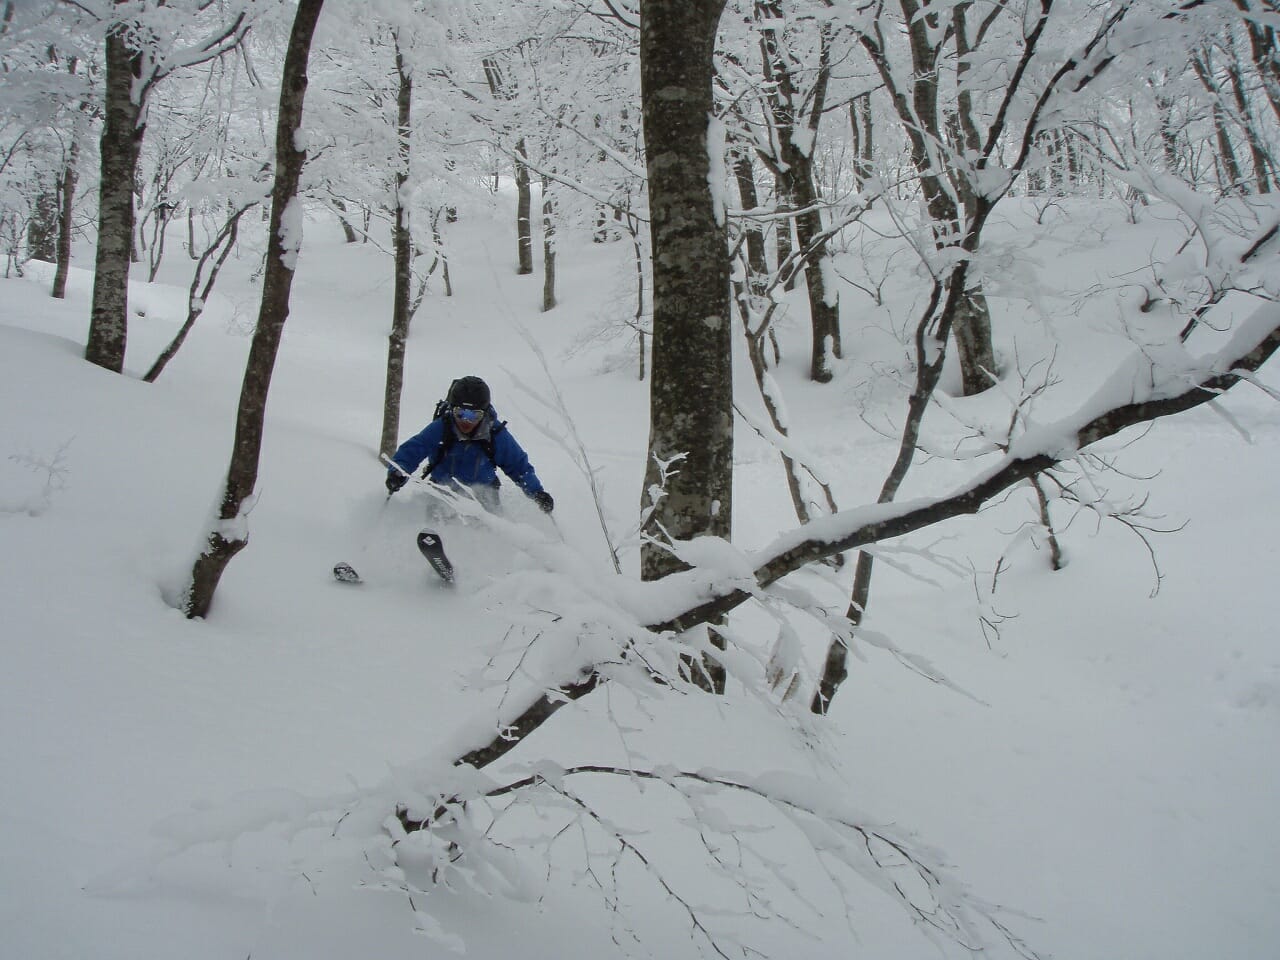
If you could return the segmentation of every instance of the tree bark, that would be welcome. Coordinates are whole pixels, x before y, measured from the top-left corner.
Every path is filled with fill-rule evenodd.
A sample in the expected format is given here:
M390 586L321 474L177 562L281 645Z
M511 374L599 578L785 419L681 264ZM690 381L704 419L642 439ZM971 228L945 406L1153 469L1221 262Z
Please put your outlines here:
M863 34L860 39L885 83L909 143L911 160L919 181L939 249L956 246L970 231L976 205L967 172L944 169L935 158L947 141L940 126L938 51L933 45L936 34L917 0L899 0L910 41L912 68L910 90L899 90L885 54L874 39ZM989 311L977 284L958 298L947 297L957 308L951 328L957 343L964 395L972 395L988 389L993 384L989 373L996 370ZM965 147L976 150L981 144L971 117L969 95L961 83L957 98L957 120ZM958 69L957 78L963 79L970 54L962 6L953 9L953 31L963 69ZM963 282L962 271L952 273L950 283ZM965 206L967 224L961 220L961 204ZM955 192L950 188L954 177Z
M778 219L774 240L776 262L780 267L791 258L794 250L793 233L793 219ZM775 172L774 201L776 209L781 213L789 211L792 201L786 192L782 177ZM789 271L784 279L783 289L790 292L795 286L797 271Z
M754 572L757 588L764 588L808 564L828 556L913 533L958 516L974 514L1008 488L1056 465L1056 456L1040 453L1020 459L1011 457L942 498L902 504L887 510L868 511L867 520L838 538L795 539L783 536L778 542L792 544L767 557ZM1078 442L1061 449L1082 449L1129 427L1176 414L1218 399L1223 392L1241 381L1240 373L1255 371L1280 349L1280 328L1274 328L1243 355L1224 358L1214 367L1234 372L1213 376L1181 393L1147 401L1126 404L1100 412L1087 421L1061 424ZM590 668L522 704L517 703L499 718L499 732L461 753L455 763L481 769L510 753L563 707L584 697L608 681ZM745 590L730 589L662 621L645 625L653 632L686 630L720 617L756 595Z
M346 217L347 208L345 202L340 199L336 198L331 201L333 206L339 213L339 222L344 234L345 243L352 244L356 243L358 238L355 229Z
M59 204L56 189L41 189L36 199L32 216L27 226L27 253L30 258L53 264L56 259L56 247Z
M713 112L714 40L725 0L643 0L640 45L641 88L651 220L653 331L648 457L642 506L646 539L641 556L642 579L656 580L683 566L661 543L707 535L728 538L732 527L733 432L730 293L723 211L716 209L709 185L708 124ZM723 689L723 671L707 671L711 688Z
M775 304L766 305L763 316L757 306L761 299L751 290L749 276L747 282L733 280L733 289L735 294L747 344L747 352L758 391L773 429L783 438L789 437L789 427L773 391L769 388L766 357L766 341L772 328L771 317ZM809 523L814 517L803 473L807 473L823 495L823 509L828 513L836 513L837 506L829 486L817 478L810 468L798 462L787 452L779 450L789 492L797 519L802 524Z
M871 111L871 94L865 93L850 100L849 108L852 139L851 143L854 160L855 183L860 191L873 172L872 162L874 142L873 137L873 121Z
M1276 15L1280 13L1280 4L1275 0L1257 0L1256 4L1248 0L1233 0L1241 12L1254 15L1245 20L1246 31L1249 37L1252 60L1262 82L1263 89L1277 119L1280 120L1280 52L1277 48L1276 28L1274 24ZM1271 21L1265 25L1259 20L1269 15Z
M145 128L139 83L142 65L141 54L130 48L121 29L113 29L107 36L105 46L104 123L100 144L101 163L98 234L89 331L84 357L88 361L117 373L123 371L127 337L128 284L134 228L133 186Z
M217 522L209 533L203 551L194 564L183 606L187 618L206 617L225 567L248 542L247 515L255 496L268 392L279 344L287 317L295 263L300 247L302 222L298 186L306 152L296 149L295 136L300 127L307 84L307 65L312 37L324 0L299 0L283 65L276 137L276 173L273 187L268 247L260 309L240 394L234 442Z
M764 233L758 223L748 220L743 225L749 275L749 288L753 296L758 296L762 291L769 272ZM734 159L733 170L743 208L749 211L760 207L755 178L754 165L749 155L742 153Z
M69 131L69 142L58 184L58 231L56 245L56 266L51 295L54 299L65 299L67 282L72 251L74 201L79 175L79 161L86 120L90 110L89 104L82 102L75 113ZM67 61L67 70L72 76L78 73L80 59L73 57Z
M555 207L551 192L551 183L548 177L542 176L542 198L543 256L544 269L543 273L542 312L550 312L557 304L555 288L556 276Z
M810 379L820 383L831 382L833 375L829 360L843 355L839 319L839 291L828 283L828 267L831 258L823 228L811 159L807 157L793 169L789 191L799 211L795 220L797 245L805 262L804 272L811 322L811 352Z
M78 177L79 145L73 132L73 137L62 173L59 186L59 210L58 233L56 247L56 266L51 295L57 299L65 299L68 274L72 251L74 198Z
M257 203L255 202L240 208L233 213L208 247L199 255L188 295L188 313L183 325L168 346L161 353L144 376L144 382L154 382L180 349L207 304L220 271L234 248L238 237L238 224L242 216ZM205 266L217 255L208 278L201 287Z
M532 210L529 168L524 161L527 156L525 139L521 138L516 142L514 168L515 183L517 190L517 211L518 275L526 275L533 273L531 214Z
M1037 453L1019 457L1010 456L994 468L979 474L971 481L939 499L909 502L869 512L867 521L841 535L817 537L797 541L782 537L777 542L788 544L775 553L764 557L754 572L757 590L768 586L808 564L831 555L913 533L951 518L973 514L1013 485L1054 467L1060 460L1055 454ZM1102 411L1085 422L1061 422L1053 436L1075 439L1069 446L1058 444L1055 449L1079 450L1133 426L1187 411L1215 400L1261 366L1280 349L1280 326L1267 332L1251 348L1235 357L1224 357L1213 366L1232 372L1212 375L1176 394L1125 404ZM755 596L752 592L728 587L722 593L665 620L646 625L651 631L684 630L719 617Z
M1233 101L1236 113L1245 133L1249 149L1258 194L1267 194L1271 192L1269 169L1273 169L1267 149L1258 131L1246 93L1238 61L1234 61L1228 68L1228 78L1231 84Z
M761 28L761 52L778 154L774 159L780 192L795 206L796 239L804 269L811 324L811 380L828 383L833 377L829 360L842 355L838 291L827 284L830 255L823 227L812 154L830 77L829 48L825 30L822 35L820 61L812 95L803 112L788 61L782 52L777 27L767 26ZM781 22L783 15L777 0L760 0L756 5L756 18L764 23ZM796 135L799 128L804 130L801 146Z
M411 122L412 78L406 71L402 53L397 42L395 55L398 78L397 109L397 151L398 167L395 175L396 203L393 231L394 267L393 317L389 336L381 436L379 448L382 455L388 458L394 454L399 442L398 435L406 349L412 315L412 272L413 244L405 193L410 174L411 148L410 142Z

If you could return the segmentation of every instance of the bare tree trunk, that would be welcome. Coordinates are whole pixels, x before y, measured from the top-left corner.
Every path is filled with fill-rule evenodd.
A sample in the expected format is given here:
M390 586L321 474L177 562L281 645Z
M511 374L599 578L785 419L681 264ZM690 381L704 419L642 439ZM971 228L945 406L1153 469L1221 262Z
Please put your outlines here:
M67 281L72 250L74 197L78 176L79 145L73 133L73 138L71 142L59 185L59 217L56 250L56 267L52 290L52 298L65 299Z
M557 305L555 289L556 272L555 215L554 201L551 195L551 184L548 177L542 176L542 189L543 259L544 265L543 278L542 311L547 313Z
M145 382L154 382L180 349L208 301L220 271L234 247L238 237L238 224L242 216L257 203L256 201L235 211L206 250L199 255L188 296L188 313L185 322L168 346L157 358L143 378ZM201 287L204 268L216 253L217 258L208 278Z
M766 341L771 327L771 316L775 305L770 303L762 317L754 305L759 302L747 283L734 280L733 286L747 344L747 350L758 391L772 426L778 435L785 438L789 436L789 427L775 394L767 385ZM797 520L803 525L815 518L803 474L807 473L823 495L822 509L833 514L837 508L831 488L816 476L809 467L796 461L789 453L779 452ZM841 558L837 558L836 566L840 565Z
M775 159L780 190L797 209L795 220L796 238L805 274L812 332L810 377L816 382L828 382L833 378L829 360L842 355L838 290L827 284L827 268L831 256L823 229L811 149L825 105L825 98L830 76L829 45L825 29L822 36L818 75L809 101L802 108L787 57L783 54L777 28L767 25L782 21L782 11L776 0L757 0L755 17L761 22L761 53L778 153Z
M633 327L637 334L638 350L638 380L644 382L646 375L646 334L644 322L645 308L645 267L638 220L629 215L626 220L626 228L631 238L633 249L633 261L636 283L636 305L633 317Z
M145 131L142 103L134 99L141 72L141 55L129 48L122 29L113 29L105 39L105 112L101 143L101 172L99 194L99 218L91 312L85 359L114 372L122 372L126 350L128 286L134 227L133 191L138 159Z
M749 274L749 288L753 296L759 295L765 284L769 270L767 260L764 233L758 223L748 220L744 222L745 244ZM742 205L745 210L754 210L760 206L753 164L750 155L744 152L734 158L733 171L738 187Z
M445 288L445 297L453 297L453 290L451 280L449 260L443 237L439 227L439 218L441 211L436 211L432 225L433 237L440 260L443 281ZM450 222L454 222L449 216L449 212L454 208L448 208L445 212L446 218Z
M872 174L873 144L873 130L871 110L871 94L867 93L850 99L849 107L854 163L855 183L860 191Z
M827 383L833 378L829 359L842 356L838 290L829 284L827 267L831 259L827 241L824 235L818 196L814 184L812 161L807 158L793 169L794 175L791 179L791 196L801 211L794 219L798 246L805 261L804 272L811 319L811 356L810 377L814 382Z
M172 217L172 209L166 205L160 205L155 211L152 241L149 253L149 260L148 283L154 283L161 265L163 258L167 233Z
M517 209L518 275L527 275L533 272L531 215L532 207L529 169L524 161L527 155L525 138L520 138L517 142L515 150L515 182L517 189Z
M56 189L52 188L42 189L37 196L32 216L27 225L27 254L30 258L53 264L56 259L56 247L59 204Z
M1224 95L1213 74L1212 62L1208 50L1203 50L1200 54L1193 56L1190 61L1194 71L1203 86L1213 99L1211 110L1216 140L1220 190L1225 194L1242 192L1243 181L1229 133L1226 112L1223 105Z
M1244 131L1250 151L1251 162L1258 193L1267 194L1271 192L1269 170L1273 170L1268 151L1256 126L1249 101L1245 92L1244 83L1237 60L1228 67L1228 78L1230 82L1235 110Z
M397 38L395 53L398 82L397 105L397 152L398 168L395 175L395 221L393 229L394 269L393 317L388 343L380 453L386 457L392 456L397 448L406 349L412 315L411 301L413 245L405 193L410 173L411 151L410 138L411 120L412 78L407 72Z
M959 306L953 318L953 331L961 370L964 395L969 396L985 391L993 385L998 373L996 365L989 306L977 281L954 302ZM982 150L982 138L973 117L972 95L965 80L971 68L966 12L967 6L961 3L953 11L953 24L957 40L959 90L956 96L956 118L965 151L976 156ZM973 221L978 203L970 176L966 172L956 175L957 192L966 215L966 227ZM1064 173L1063 159L1060 155L1051 169L1056 172L1056 181L1061 184ZM1059 155L1063 152L1062 133L1055 131L1055 142Z
M793 221L789 218L776 221L775 248L775 256L779 269L792 257L794 248L793 239ZM780 213L791 209L792 201L786 192L782 176L775 173L775 206ZM783 289L790 292L795 286L797 272L790 272L784 279Z
M1239 165L1230 138L1225 112L1220 104L1215 102L1212 107L1212 117L1218 149L1217 153L1221 172L1220 187L1223 193L1238 193L1242 191L1243 181Z
M1056 532L1052 524L1049 508L1049 501L1039 474L1030 478L1030 482L1036 495L1041 524L1045 531L1050 553L1050 565L1052 570L1056 572L1062 570L1065 565L1061 548Z
M934 157L947 144L940 125L939 108L938 50L933 46L935 35L917 0L899 0L910 41L913 70L909 90L898 90L894 74L875 40L863 34L859 40L872 58L889 92L910 146L911 161L919 181L939 249L954 246L968 233L981 203L971 189L967 175L942 167ZM947 291L952 332L957 342L965 396L988 390L992 383L990 373L996 370L989 314L985 298L976 284L974 289L954 291L965 295L961 300ZM972 121L969 95L962 83L957 98L956 119L965 145L972 150L981 142ZM953 31L961 64L968 64L969 49L962 5L953 9ZM963 283L964 270L952 272L949 284ZM967 224L961 220L961 203L965 208ZM967 69L956 74L962 80ZM958 195L951 190L953 178Z
M518 252L517 274L526 275L533 273L532 237L531 220L532 210L529 169L527 165L527 145L524 137L518 137L514 150L514 179L517 190L517 242ZM493 98L510 101L515 95L515 91L507 85L499 63L494 57L486 57L482 64L489 90Z
M233 557L247 544L249 534L247 512L254 500L269 387L280 340L288 314L294 262L300 250L301 210L297 208L299 180L306 153L296 148L295 132L300 129L307 82L307 64L312 37L324 0L299 0L283 66L276 136L276 174L273 189L268 247L261 304L240 394L234 443L217 522L209 533L203 551L194 564L183 606L187 618L206 617L222 574Z
M332 200L333 207L340 212L339 220L343 230L345 242L349 244L353 244L357 242L358 237L354 228L348 220L345 215L347 209L345 202L336 198Z
M1153 98L1159 115L1159 130L1162 153L1166 172L1176 175L1183 164L1183 152L1180 148L1177 126L1174 115L1174 101L1157 93ZM1156 87L1154 79L1151 86Z
M965 396L975 395L992 387L998 375L993 346L991 321L989 308L981 287L976 285L965 291L957 302L953 323L953 333L962 375L962 391ZM954 273L951 282L957 282Z
M1262 82L1263 89L1277 119L1280 120L1280 52L1277 48L1275 18L1280 12L1280 4L1275 0L1234 0L1236 6L1243 12L1254 14L1245 19L1245 26L1249 37L1252 60ZM1270 21L1264 25L1259 14L1265 17L1269 15Z
M643 0L640 51L644 131L650 203L654 313L648 454L643 503L645 543L641 557L641 575L646 581L658 579L684 566L660 544L667 539L684 540L703 535L729 537L732 525L733 432L730 295L725 229L717 217L709 184L708 119L713 113L714 40L725 0ZM712 690L723 690L724 667L706 662L693 676Z

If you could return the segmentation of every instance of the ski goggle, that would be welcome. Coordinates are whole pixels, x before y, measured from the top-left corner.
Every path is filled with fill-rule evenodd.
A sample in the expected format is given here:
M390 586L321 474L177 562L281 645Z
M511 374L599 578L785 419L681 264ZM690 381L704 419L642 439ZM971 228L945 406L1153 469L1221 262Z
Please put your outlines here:
M460 422L468 424L478 424L484 417L485 411L467 407L455 406L452 411L454 418Z

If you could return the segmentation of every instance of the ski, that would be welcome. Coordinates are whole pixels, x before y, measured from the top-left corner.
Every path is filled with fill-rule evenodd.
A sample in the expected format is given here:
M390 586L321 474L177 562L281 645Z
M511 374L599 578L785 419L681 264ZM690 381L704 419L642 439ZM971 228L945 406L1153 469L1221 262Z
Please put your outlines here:
M357 571L350 564L343 562L339 562L333 568L333 576L335 580L341 583L359 584L363 582Z
M418 548L432 568L445 583L453 584L455 576L453 566L445 554L440 536L435 531L424 529L418 533L416 540Z
M453 566L445 554L440 536L434 531L425 528L417 536L416 540L418 548L433 570L445 583L452 584L456 578ZM332 574L336 582L347 584L363 584L363 579L351 564L339 561L332 569Z

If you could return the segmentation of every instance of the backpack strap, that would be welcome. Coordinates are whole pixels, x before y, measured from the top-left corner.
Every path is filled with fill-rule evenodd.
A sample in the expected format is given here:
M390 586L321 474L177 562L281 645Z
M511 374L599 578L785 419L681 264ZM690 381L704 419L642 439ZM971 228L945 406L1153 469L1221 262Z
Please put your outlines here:
M458 440L455 430L448 422L448 414L449 406L447 400L440 400L435 409L433 419L444 420L442 438L435 451L428 459L426 466L420 470L420 476L427 478L445 458L451 448ZM480 446L490 461L496 466L495 437L506 428L507 421L495 421L489 429L489 435L480 441Z
M481 441L482 448L488 457L491 463L497 466L495 449L495 441L498 434L506 428L506 421L495 421L490 428L488 436Z
M443 425L442 438L434 452L429 456L425 467L421 468L419 475L427 479L437 466L441 463L456 440L456 436L446 421ZM443 399L436 404L433 415L433 420L446 420L449 407L448 401Z

